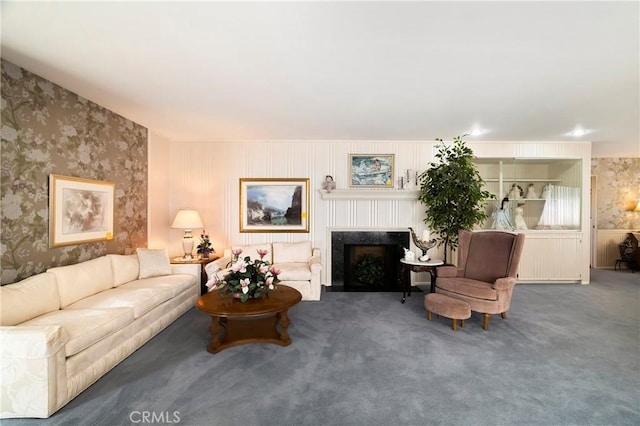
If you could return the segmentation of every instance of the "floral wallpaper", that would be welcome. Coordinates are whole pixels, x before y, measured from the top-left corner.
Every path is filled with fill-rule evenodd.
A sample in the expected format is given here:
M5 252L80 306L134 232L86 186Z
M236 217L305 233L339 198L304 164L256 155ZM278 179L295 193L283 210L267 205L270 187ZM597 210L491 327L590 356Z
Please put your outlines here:
M137 247L145 247L147 240L147 129L7 61L1 60L1 84L0 216L1 222L0 247L1 284L8 284L44 271L50 267L76 263L110 253L125 253ZM115 183L114 238L108 241L49 248L48 180L50 173L106 181Z
M640 229L640 212L631 211L640 199L640 158L592 158L591 174L596 176L597 198L597 229Z

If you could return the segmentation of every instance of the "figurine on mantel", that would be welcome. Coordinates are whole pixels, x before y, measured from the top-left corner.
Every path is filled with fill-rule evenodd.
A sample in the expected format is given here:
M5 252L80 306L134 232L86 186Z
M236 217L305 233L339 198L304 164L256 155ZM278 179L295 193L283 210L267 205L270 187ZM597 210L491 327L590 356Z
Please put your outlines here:
M330 175L326 175L325 179L322 185L322 189L329 193L333 190L336 189L336 184L333 179L334 178Z

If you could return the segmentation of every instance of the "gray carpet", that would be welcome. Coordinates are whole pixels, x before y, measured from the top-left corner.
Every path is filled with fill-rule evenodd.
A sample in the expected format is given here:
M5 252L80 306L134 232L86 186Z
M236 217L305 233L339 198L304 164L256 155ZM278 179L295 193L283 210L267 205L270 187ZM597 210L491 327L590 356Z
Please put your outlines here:
M422 293L414 293L403 306L398 293L323 293L321 302L304 302L290 310L292 344L287 347L266 344L238 346L213 355L206 352L209 318L194 308L47 420L3 420L2 425L44 424L51 425L115 425L155 423L194 425L619 425L640 425L640 274L627 271L593 270L591 285L517 285L507 321L492 315L489 332L481 330L481 316L475 313L463 329L453 332L447 319L426 320Z

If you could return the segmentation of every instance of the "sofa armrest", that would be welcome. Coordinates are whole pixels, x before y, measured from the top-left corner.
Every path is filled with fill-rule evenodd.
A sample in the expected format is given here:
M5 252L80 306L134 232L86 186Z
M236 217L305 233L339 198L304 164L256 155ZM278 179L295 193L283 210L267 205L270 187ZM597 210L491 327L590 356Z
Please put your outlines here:
M503 277L505 278L501 278L497 279L493 286L495 290L507 290L513 288L517 279L510 277Z
M0 356L3 360L8 359L28 359L45 358L54 354L63 349L67 342L64 332L61 326L2 326L0 329Z
M311 276L310 287L311 293L308 300L320 301L321 295L321 286L322 288L321 279L322 266L321 259L321 251L315 247L312 251L312 257L309 258L309 265L311 272Z
M224 270L231 261L232 260L231 256L223 256L213 261L208 263L205 267L205 271L207 275L210 279L212 275L218 271Z
M67 377L65 351L66 335L61 326L2 326L0 330L0 364L2 380L0 388L0 417L33 417L46 418L55 412L67 399Z
M320 250L316 248L315 247L312 251L312 255L309 259L309 265L311 270L313 271L317 270L320 271L322 267L321 264L321 259Z

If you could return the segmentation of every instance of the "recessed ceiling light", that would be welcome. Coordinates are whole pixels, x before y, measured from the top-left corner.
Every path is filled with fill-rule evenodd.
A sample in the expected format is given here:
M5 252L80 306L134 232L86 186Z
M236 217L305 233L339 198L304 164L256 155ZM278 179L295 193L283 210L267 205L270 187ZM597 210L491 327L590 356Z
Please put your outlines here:
M488 132L487 131L487 130L479 128L480 127L474 127L473 129L466 133L470 136L475 137L480 136Z
M576 137L580 137L584 136L590 132L580 127L575 128L575 129L568 133L569 136Z

